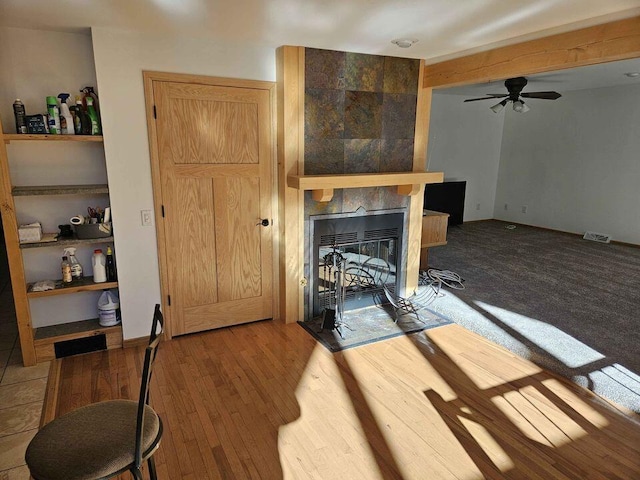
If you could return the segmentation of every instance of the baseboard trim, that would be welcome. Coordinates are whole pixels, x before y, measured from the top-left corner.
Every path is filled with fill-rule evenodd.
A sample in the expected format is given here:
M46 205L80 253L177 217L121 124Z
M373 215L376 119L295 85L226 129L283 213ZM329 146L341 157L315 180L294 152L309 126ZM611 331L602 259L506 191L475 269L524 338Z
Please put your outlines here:
M147 336L145 337L141 337L129 339L123 341L123 348L129 348L148 345L149 341L149 337Z
M40 429L53 420L56 416L58 403L59 391L61 377L62 359L53 359L51 362L47 382L40 423Z

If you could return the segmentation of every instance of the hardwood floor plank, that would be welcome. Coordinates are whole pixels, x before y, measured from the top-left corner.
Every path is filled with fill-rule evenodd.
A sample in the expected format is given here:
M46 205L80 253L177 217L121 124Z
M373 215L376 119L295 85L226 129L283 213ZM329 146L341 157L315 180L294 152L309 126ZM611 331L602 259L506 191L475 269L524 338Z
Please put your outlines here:
M592 393L556 376L455 324L331 355L297 325L260 322L176 338L161 345L151 387L151 403L164 421L165 432L156 459L160 479L274 479L331 480L348 478L374 480L437 480L514 479L553 480L640 479L640 422L597 399ZM137 397L143 348L129 348L64 359L61 366L58 415L89 401Z

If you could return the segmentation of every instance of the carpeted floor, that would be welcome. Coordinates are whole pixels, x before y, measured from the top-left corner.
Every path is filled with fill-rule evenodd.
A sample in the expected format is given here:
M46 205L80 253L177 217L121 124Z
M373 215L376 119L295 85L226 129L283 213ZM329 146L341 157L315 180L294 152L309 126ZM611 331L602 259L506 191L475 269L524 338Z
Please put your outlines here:
M430 249L429 266L455 271L465 279L466 290L446 290L446 296L437 299L430 308L461 325L548 369L556 372L627 408L640 413L640 248L590 242L576 236L518 225L514 230L505 229L506 222L488 220L449 228L448 245Z
M373 306L345 312L344 321L345 325L340 329L342 336L334 330L321 330L322 318L319 317L305 322L298 322L301 326L329 350L335 352L392 338L402 335L414 333L444 325L451 324L452 322L426 309L419 310L420 321L412 314L401 315L396 324L393 320L393 312L388 304L381 306Z

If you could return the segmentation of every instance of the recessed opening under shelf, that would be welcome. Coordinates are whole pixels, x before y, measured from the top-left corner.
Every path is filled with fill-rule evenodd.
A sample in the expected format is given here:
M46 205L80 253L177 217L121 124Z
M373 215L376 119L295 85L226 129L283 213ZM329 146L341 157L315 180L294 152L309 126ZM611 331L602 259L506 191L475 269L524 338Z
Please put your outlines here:
M109 327L100 326L98 318L79 321L63 324L34 328L34 343L37 362L49 361L56 358L55 347L57 343L94 336L104 335L106 339L106 349L122 348L122 329L121 324Z

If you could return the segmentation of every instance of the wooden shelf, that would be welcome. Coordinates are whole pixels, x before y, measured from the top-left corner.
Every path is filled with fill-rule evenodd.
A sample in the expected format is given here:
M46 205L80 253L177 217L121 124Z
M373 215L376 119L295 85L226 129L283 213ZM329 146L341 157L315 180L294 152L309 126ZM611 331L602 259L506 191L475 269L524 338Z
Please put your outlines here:
M80 338L106 333L113 331L121 330L121 324L110 327L104 327L99 324L99 318L94 318L75 322L36 328L34 330L34 342L36 345Z
M54 141L77 142L103 142L103 136L99 135L90 136L88 135L61 135L39 134L4 134L3 136L5 144L9 144L13 141Z
M32 284L27 284L27 297L32 298L46 297L59 295L72 294L81 292L106 290L118 287L118 282L112 282L94 283L93 277L84 277L83 279L66 285L62 284L60 280L56 281L56 288L52 290L33 292L29 290Z
M419 192L422 185L430 183L442 183L444 176L442 172L393 172L391 173L349 174L335 175L291 175L287 177L287 183L289 187L300 190L312 190L314 201L323 202L331 201L335 189L393 186L398 186L398 194L405 195L413 195Z
M12 195L17 196L57 195L78 194L107 194L109 191L107 184L93 184L89 185L54 185L32 186L16 186L12 188Z
M73 237L74 238L63 239L51 242L45 242L23 243L19 245L21 249L39 248L50 247L55 247L71 245L89 244L110 243L114 242L113 235L108 237L91 239L80 239Z

